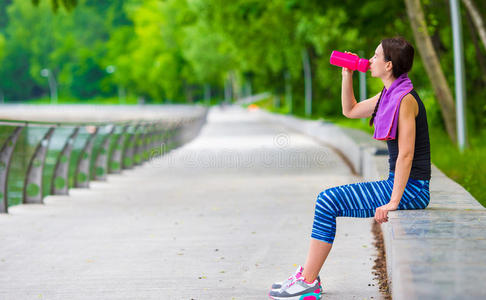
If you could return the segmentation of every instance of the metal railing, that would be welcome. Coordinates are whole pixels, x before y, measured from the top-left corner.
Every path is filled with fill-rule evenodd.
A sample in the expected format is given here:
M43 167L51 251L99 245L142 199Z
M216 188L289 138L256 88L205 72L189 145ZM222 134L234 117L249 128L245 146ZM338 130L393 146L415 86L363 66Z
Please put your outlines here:
M176 121L131 121L103 123L98 122L84 123L59 123L0 120L0 201L0 213L8 213L8 207L15 204L42 203L46 195L68 195L70 187L88 188L91 180L107 180L107 174L120 173L124 169L130 169L154 158L162 155L179 146L196 135L199 131L206 119L207 110L203 115L197 117L183 118Z

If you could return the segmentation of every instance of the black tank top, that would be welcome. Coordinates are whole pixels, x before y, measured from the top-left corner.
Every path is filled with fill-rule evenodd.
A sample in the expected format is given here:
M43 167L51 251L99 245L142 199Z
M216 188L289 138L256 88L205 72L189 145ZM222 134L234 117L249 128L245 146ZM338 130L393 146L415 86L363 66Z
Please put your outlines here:
M426 111L422 102L415 90L412 90L410 93L417 101L419 112L415 119L416 125L416 133L414 155L410 174L410 178L417 180L430 180L431 174L430 146ZM395 172L395 167L398 154L398 126L397 129L396 139L387 141L387 143L389 154L389 168L391 172Z

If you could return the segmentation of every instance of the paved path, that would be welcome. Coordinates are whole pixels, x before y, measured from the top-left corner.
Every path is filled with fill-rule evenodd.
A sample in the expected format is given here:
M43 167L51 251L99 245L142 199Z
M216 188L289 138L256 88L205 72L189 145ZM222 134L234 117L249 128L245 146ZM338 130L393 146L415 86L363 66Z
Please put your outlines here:
M357 181L343 161L329 149L300 134L289 131L277 124L264 120L262 116L230 108L223 112L216 108L208 114L208 123L195 140L159 159L119 175L110 176L108 182L94 182L89 190L73 189L70 196L52 196L45 199L45 205L23 205L11 207L9 215L0 215L0 299L265 299L272 281L285 279L300 264L304 263L311 229L315 199L319 192L328 187ZM339 218L338 233L333 250L321 273L327 299L379 299L378 285L371 273L375 252L370 231L371 219Z

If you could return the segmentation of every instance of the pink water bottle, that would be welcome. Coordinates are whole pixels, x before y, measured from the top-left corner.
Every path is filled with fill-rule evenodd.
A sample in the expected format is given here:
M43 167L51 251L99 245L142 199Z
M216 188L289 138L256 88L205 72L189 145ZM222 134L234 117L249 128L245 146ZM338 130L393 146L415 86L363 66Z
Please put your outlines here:
M333 51L330 58L330 62L333 66L334 65L342 67L345 67L351 70L357 70L361 72L367 72L369 68L369 61L366 59L358 58L360 57L350 54L344 53L337 51Z

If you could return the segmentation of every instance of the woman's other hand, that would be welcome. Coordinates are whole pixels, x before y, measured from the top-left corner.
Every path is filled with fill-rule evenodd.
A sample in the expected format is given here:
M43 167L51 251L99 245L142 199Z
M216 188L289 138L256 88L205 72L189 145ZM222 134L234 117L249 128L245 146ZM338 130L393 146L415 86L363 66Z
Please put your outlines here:
M388 221L388 212L391 211L397 210L398 204L393 203L389 203L387 204L376 208L375 215L374 217L377 223L381 224Z

